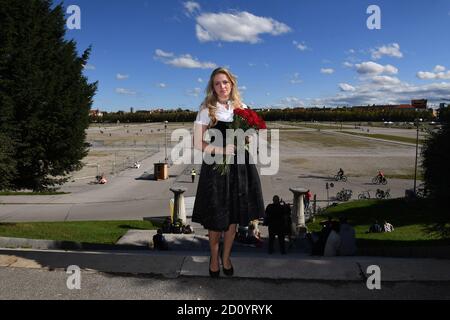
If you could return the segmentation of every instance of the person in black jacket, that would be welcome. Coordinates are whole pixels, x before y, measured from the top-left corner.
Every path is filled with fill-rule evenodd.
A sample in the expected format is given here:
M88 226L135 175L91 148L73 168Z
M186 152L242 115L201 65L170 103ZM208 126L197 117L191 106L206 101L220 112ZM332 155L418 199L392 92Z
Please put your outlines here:
M265 225L267 225L269 230L269 246L268 250L269 254L272 254L274 250L274 242L275 236L278 236L278 239L280 247L280 251L282 254L286 254L285 244L286 226L286 220L285 213L286 211L284 207L280 202L279 196L275 195L273 198L273 203L268 205L265 212L266 214Z

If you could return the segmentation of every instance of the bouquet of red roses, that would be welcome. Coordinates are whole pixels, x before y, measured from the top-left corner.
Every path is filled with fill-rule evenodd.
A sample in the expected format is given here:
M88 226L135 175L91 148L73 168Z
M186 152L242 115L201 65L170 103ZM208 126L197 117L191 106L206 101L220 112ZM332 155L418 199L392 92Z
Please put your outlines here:
M234 109L234 114L233 120L227 128L236 130L241 128L244 132L250 129L258 130L267 128L264 120L258 116L256 112L248 108L246 109ZM215 169L219 171L223 176L229 172L229 158L233 155L229 155L225 157L224 162L215 166ZM246 148L248 147L246 144Z
M234 109L234 118L231 126L234 129L242 129L245 131L249 129L253 129L257 130L262 129L266 129L266 125L263 119L259 117L257 113L251 109L247 108L248 109Z

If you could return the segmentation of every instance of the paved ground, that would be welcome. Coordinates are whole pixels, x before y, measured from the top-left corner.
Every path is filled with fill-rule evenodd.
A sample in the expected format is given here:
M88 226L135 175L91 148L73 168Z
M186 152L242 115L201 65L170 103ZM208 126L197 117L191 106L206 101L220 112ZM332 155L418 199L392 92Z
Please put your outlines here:
M201 300L209 299L245 300L324 299L450 299L450 261L433 259L413 259L362 257L336 257L332 258L291 255L286 256L276 255L266 258L247 253L233 255L235 276L231 278L210 279L207 272L208 257L192 253L118 252L74 252L19 250L10 250L2 249L0 253L0 276L2 288L0 292L0 299L178 299ZM73 274L65 271L71 264L81 267L80 290L70 290L67 285L68 279ZM367 284L372 273L368 269L372 264L380 267L380 289L369 290Z
M405 179L389 179L388 186L379 186L371 184L372 175L375 175L380 166L398 174L409 174L413 168L415 153L415 145L382 141L375 141L361 137L347 136L324 129L319 135L313 129L301 128L297 131L281 131L279 171L275 176L261 176L265 205L270 203L273 195L277 194L290 203L293 195L288 189L295 186L310 188L320 201L318 206L325 207L328 198L332 202L337 192L344 188L353 189L353 198L357 198L360 192L369 190L373 198L377 188L390 189L392 197L403 197L406 189L412 188L414 181ZM163 181L152 181L153 164L164 158L164 149L143 160L141 169L128 169L111 178L106 185L94 185L83 182L69 183L62 188L71 194L52 196L0 196L0 221L10 222L17 221L45 221L141 219L145 217L163 216L169 214L169 202L173 195L169 188L174 185L187 187L185 197L192 197L196 195L198 176L195 183L191 183L189 172L193 165L172 165L169 170L170 179ZM350 178L347 183L334 182L335 186L327 192L325 184L333 182L332 177L339 167L343 167ZM298 128L284 124L284 129ZM196 165L198 173L201 166Z
M247 279L223 279L213 280L203 277L183 277L175 279L156 277L112 274L82 271L81 276L81 290L68 290L66 283L69 275L62 271L51 271L36 269L0 268L0 279L2 279L2 290L0 290L0 299L35 299L39 300L56 299L79 299L83 300L96 299L138 299L151 299L194 300L186 303L195 305L195 300L224 300L230 301L237 300L268 300L305 300L330 299L345 300L349 299L362 300L391 299L405 300L430 299L450 299L450 282L398 282L382 283L381 290L368 290L364 281L345 282L339 281L331 281L327 282L319 281ZM179 305L183 306L184 302Z

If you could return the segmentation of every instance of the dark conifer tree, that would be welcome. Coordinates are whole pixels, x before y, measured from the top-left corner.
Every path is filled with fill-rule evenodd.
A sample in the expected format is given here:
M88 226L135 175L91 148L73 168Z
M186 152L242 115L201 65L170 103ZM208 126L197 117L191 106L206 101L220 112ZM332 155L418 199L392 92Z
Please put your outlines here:
M440 120L443 126L436 132L431 132L424 145L422 152L423 159L422 164L426 191L433 202L434 210L438 210L443 215L440 215L440 221L436 221L433 231L437 231L445 236L450 236L450 216L448 208L448 201L450 194L450 113L449 107L440 109Z
M89 112L98 83L89 84L82 72L90 54L90 48L84 51L82 55L78 56L75 41L65 39L65 24L64 9L61 4L52 9L51 0L0 0L0 81L1 90L0 103L0 115L5 117L7 123L0 128L12 145L9 149L14 151L15 173L12 183L15 189L24 189L41 190L51 188L66 181L67 174L82 167L81 159L88 153L85 143L85 132L89 122Z

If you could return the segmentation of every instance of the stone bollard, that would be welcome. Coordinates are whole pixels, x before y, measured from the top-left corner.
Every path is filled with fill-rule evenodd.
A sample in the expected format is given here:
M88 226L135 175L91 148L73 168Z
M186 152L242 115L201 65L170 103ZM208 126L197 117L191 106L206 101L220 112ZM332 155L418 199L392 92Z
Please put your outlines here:
M184 226L187 222L186 218L186 214L184 196L183 194L187 189L183 187L174 187L169 189L174 193L174 204L173 221L176 222L180 218Z
M292 222L293 226L292 226L294 234L297 236L306 234L307 229L306 228L304 209L304 196L307 192L307 189L303 188L296 187L294 188L289 188L290 191L294 193L293 207L291 215Z

